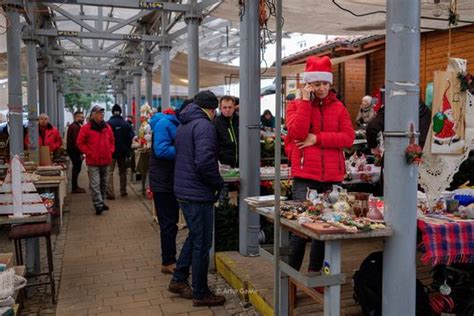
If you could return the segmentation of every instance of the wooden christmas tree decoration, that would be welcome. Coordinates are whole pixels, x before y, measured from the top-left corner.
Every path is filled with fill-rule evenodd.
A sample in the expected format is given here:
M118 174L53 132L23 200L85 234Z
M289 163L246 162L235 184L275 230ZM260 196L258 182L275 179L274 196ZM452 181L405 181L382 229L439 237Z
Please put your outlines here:
M0 215L10 215L10 217L17 218L28 216L27 214L44 214L48 212L32 181L31 175L27 174L23 165L18 156L14 156L12 160L4 182L0 188Z

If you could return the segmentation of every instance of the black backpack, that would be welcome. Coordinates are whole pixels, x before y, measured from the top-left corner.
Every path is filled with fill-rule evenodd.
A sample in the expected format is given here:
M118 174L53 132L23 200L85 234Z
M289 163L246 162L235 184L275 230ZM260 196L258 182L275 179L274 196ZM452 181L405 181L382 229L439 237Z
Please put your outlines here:
M372 253L364 259L358 271L355 272L352 282L354 292L353 296L355 300L361 307L362 311L365 316L382 316L382 287L383 265L383 251ZM416 283L416 315L424 316L427 315L431 315L428 298L423 285L417 278Z

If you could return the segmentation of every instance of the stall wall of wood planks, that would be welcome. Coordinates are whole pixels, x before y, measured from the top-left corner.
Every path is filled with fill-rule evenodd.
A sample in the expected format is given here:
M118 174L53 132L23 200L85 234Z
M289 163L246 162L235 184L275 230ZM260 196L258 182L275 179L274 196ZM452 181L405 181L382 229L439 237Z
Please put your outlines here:
M354 123L360 107L362 97L367 94L372 95L385 84L385 40L378 38L350 50L342 48L333 48L319 52L315 55L337 57L368 50L378 49L374 52L359 58L349 60L342 64L333 66L333 87L341 95ZM420 93L423 100L427 83L433 81L434 71L446 69L448 58L449 32L442 30L422 33L420 47ZM473 72L474 66L474 25L451 29L451 57L467 59L468 71ZM286 64L296 64L305 63L306 58L303 53L300 58L295 59ZM302 81L298 79L298 87L302 87Z
M449 31L434 31L421 34L420 53L420 93L423 100L425 95L426 84L433 81L434 72L438 70L445 70L447 66L449 45ZM468 72L472 72L474 68L474 50L471 48L474 47L474 25L452 29L451 34L451 39L450 56L467 60ZM369 69L369 85L370 93L383 86L385 78L385 49L381 49L369 55L370 64Z

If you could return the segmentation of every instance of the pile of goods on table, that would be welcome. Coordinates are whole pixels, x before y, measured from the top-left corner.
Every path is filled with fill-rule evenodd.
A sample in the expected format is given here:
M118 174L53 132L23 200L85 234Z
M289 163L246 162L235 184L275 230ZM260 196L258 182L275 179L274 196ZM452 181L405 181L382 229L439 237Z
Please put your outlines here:
M344 189L335 185L332 191L319 194L317 191L308 189L307 200L302 202L290 201L281 202L280 215L289 220L295 220L304 227L311 229L318 233L326 234L331 233L349 233L368 232L386 228L383 218L383 201L366 193L349 193Z
M363 154L359 155L356 151L346 162L346 173L344 179L344 181L348 183L353 182L370 183L374 183L380 181L381 167L374 164L372 157L368 157Z
M418 192L418 217L422 216L432 218L450 221L455 220L470 220L474 219L474 188L465 186L453 191L444 191L434 206L430 208L425 194L421 192Z

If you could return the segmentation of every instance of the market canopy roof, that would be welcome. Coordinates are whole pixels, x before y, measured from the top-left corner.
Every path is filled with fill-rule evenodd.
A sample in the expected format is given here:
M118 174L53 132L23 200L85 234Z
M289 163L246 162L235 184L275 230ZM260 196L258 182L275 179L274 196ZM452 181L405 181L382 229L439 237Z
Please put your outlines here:
M386 0L300 0L296 1L283 1L284 31L291 32L338 35L385 34L386 6ZM448 29L448 9L450 1L440 0L436 5L434 0L421 0L421 30ZM210 15L236 22L239 22L239 6L236 0L224 0ZM458 26L474 23L474 0L458 0L458 11L461 21ZM274 23L275 19L271 17L269 27L275 29ZM354 16L348 10L358 15L364 14L365 16ZM366 15L373 12L377 13Z
M226 81L226 78L239 78L239 67L215 62L203 59L199 59L200 83L200 87L211 87L231 83ZM188 85L187 72L187 60L188 56L184 53L178 52L172 60L171 63L171 85ZM282 66L282 76L288 76L295 75L304 71L304 64L300 64L296 65L288 65ZM374 52L376 49L366 51L345 56L331 59L333 66L351 59L355 59ZM261 70L262 77L274 78L276 75L276 69L273 67ZM161 73L159 69L153 73L153 81L160 84Z

